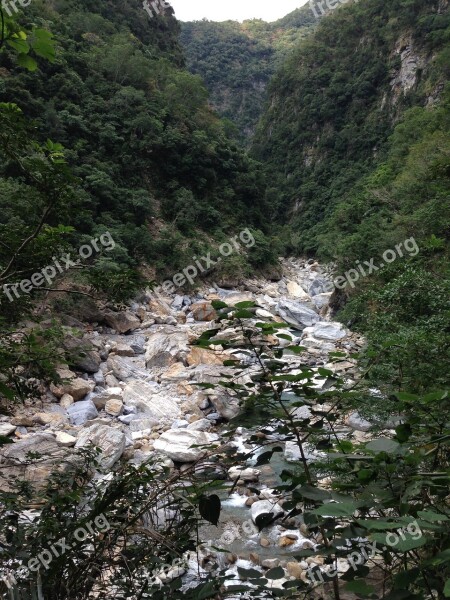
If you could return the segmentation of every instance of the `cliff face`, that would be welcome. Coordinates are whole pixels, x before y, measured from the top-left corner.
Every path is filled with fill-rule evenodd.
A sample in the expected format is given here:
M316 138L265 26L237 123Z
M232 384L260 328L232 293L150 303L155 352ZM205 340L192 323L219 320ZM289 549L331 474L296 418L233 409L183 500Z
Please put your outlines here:
M226 118L236 125L239 138L246 143L250 140L263 110L268 84L277 69L296 44L315 28L317 21L308 5L291 13L282 19L273 23L267 23L261 20L249 20L242 23L231 21L217 23L204 20L182 24L181 42L186 55L187 65L190 71L201 76L209 91L211 104L221 116Z
M381 0L368 0L341 7L322 20L316 32L300 44L286 61L271 82L267 109L261 121L254 145L254 154L267 163L271 171L277 175L272 193L275 216L298 216L297 229L303 234L303 249L318 247L316 235L311 229L324 220L360 178L371 171L384 156L392 130L409 108L437 105L448 76L446 43L449 19L448 2L434 0L386 3Z

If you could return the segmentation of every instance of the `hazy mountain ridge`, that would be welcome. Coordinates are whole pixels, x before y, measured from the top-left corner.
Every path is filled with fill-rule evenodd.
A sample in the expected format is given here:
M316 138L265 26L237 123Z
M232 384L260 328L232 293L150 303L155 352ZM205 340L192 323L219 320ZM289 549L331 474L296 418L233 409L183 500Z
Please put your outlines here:
M269 23L257 19L247 20L242 23L236 21L214 22L205 20L181 23L181 42L185 52L189 70L202 77L210 94L210 102L222 117L226 117L236 125L240 139L248 141L253 134L257 123L262 113L269 81L283 61L298 41L305 37L316 26L317 21L308 5L296 10L277 21Z

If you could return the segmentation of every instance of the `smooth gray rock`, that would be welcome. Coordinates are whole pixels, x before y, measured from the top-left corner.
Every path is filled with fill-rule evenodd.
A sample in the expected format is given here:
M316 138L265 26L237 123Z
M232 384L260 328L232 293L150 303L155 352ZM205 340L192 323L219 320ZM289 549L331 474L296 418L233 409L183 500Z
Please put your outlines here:
M303 303L283 299L278 303L277 310L278 314L288 323L299 329L303 329L307 327L310 327L321 321L321 318L316 311L312 309Z
M12 489L10 485L11 478L17 478L22 481L28 481L38 489L42 489L52 472L65 471L75 464L76 458L70 455L70 451L59 446L53 435L45 433L38 433L27 438L4 446L0 448L0 491L8 491ZM29 453L41 455L38 461L29 461Z
M358 412L354 412L347 418L346 423L348 426L357 431L366 432L372 429L373 424L368 421L361 416Z
M108 469L112 467L120 458L125 450L126 438L124 433L118 429L100 423L96 423L80 432L76 443L75 448L81 448L92 445L101 449L101 453L98 459L103 468Z
M334 287L332 282L325 279L326 278L318 277L311 284L309 288L309 295L313 297L320 294L332 292L334 291Z
M152 384L140 381L134 381L125 386L123 399L125 406L134 406L147 417L152 417L156 419L166 418L172 421L180 416L180 407L174 399L169 395L159 394L160 389L157 384Z
M188 425L187 429L189 430L196 431L208 431L210 430L212 425L210 421L208 419L204 418L205 419L200 419Z
M176 295L172 303L172 306L173 310L179 311L182 309L184 302L184 297L179 295Z
M149 336L147 344L146 359L146 364L147 368L158 367L164 367L169 366L177 362L183 362L190 350L188 342L188 333L168 324Z
M184 463L193 462L200 459L207 453L207 449L200 448L194 446L206 445L210 444L213 438L207 433L198 431L192 431L185 429L171 430L162 434L159 439L155 441L154 446L155 450L170 458L174 461Z
M72 425L82 425L88 421L94 419L98 417L98 412L94 403L90 400L77 402L70 406L67 410L69 416L69 420Z
M102 386L105 384L105 380L103 372L100 370L98 370L95 374L94 372L93 378L97 386Z
M251 507L251 516L252 520L256 525L256 521L259 516L272 514L274 517L280 514L284 514L284 511L278 503L267 500L259 500L261 501L254 502Z
M112 328L121 334L125 334L140 328L141 324L140 320L136 316L129 312L124 312L116 313L112 311L109 311L104 314L104 321Z
M79 371L92 374L96 373L100 367L101 359L100 355L93 347L90 341L78 338L72 335L66 335L63 341L63 347L68 353L68 365Z
M303 333L311 336L316 339L330 341L335 341L343 339L350 335L350 331L343 325L339 323L335 322L320 322L311 327L306 328Z
M150 430L158 425L159 425L159 420L154 418L140 418L136 415L128 415L134 417L129 423L131 433L132 432L137 432L146 430Z

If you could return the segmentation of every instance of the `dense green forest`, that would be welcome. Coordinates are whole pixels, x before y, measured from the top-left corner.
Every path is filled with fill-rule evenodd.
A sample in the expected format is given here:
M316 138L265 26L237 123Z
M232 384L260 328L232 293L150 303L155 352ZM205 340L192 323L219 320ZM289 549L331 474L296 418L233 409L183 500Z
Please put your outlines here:
M264 163L271 179L266 198L271 208L271 218L280 223L290 222L284 231L287 252L308 253L337 263L340 273L355 267L355 263L375 258L378 265L383 252L413 236L420 248L419 255L395 262L358 283L356 293L350 286L340 295L351 299L342 316L368 333L376 351L386 355L386 371L382 370L382 380L413 389L432 387L447 377L445 365L449 361L448 281L448 245L450 230L450 174L449 67L450 13L438 0L400 0L387 3L382 0L369 0L342 7L321 21L316 32L295 49L272 80L267 108L254 141L253 154Z
M450 13L448 0L343 0L317 20L308 4L277 21L178 22L169 4L160 0L144 7L133 0L25 0L20 11L13 0L3 0L0 7L0 596L2 600L266 600L445 600L450 598L449 422L450 306Z
M106 256L97 270L89 274L91 280L107 287L113 276L120 285L130 270L143 262L159 272L172 272L184 263L183 253L189 245L193 254L211 246L213 238L235 231L241 224L258 229L268 227L264 220L262 181L257 164L227 136L226 127L208 107L206 90L200 78L187 72L178 42L179 25L170 12L152 21L142 8L129 0L113 6L112 2L34 2L20 18L23 27L34 22L51 31L56 41L56 57L51 63L39 57L39 68L28 71L17 61L14 47L7 44L1 58L0 101L17 104L22 112L22 126L37 143L49 139L61 145L73 179L71 200L49 213L47 225L71 227L62 237L77 247L85 239L108 229L118 246L114 261ZM16 178L18 166L9 161L1 165L1 234L18 246L23 232L33 229L38 215L29 205L37 191L26 175ZM33 155L32 142L21 153ZM11 114L3 117L13 127ZM46 253L50 258L55 249L54 244Z
M253 136L257 123L262 114L268 85L270 80L284 59L298 42L313 30L317 21L308 5L294 11L281 19L271 23L255 19L242 22L228 21L219 23L206 20L182 23L180 40L186 56L187 66L191 72L201 76L210 94L210 102L222 117L230 120L235 126L235 136L247 145Z

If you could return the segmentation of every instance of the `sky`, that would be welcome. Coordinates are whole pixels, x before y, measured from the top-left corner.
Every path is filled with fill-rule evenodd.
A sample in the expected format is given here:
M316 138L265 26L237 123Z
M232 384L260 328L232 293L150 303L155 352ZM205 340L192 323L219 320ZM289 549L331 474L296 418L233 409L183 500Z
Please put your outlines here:
M200 20L204 18L215 21L221 21L230 19L240 21L247 19L260 18L266 21L273 21L282 17L305 4L307 0L168 0L174 9L176 18L182 21Z

